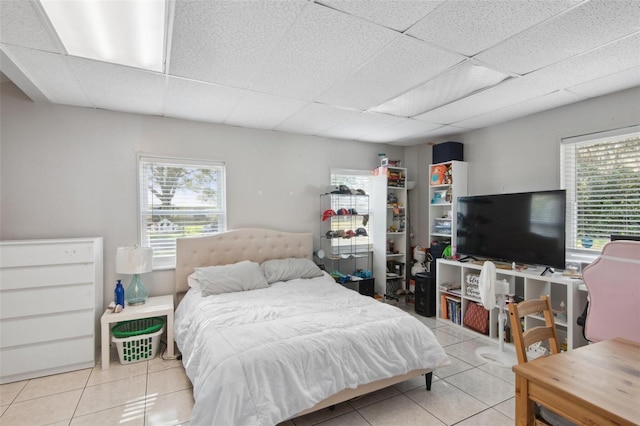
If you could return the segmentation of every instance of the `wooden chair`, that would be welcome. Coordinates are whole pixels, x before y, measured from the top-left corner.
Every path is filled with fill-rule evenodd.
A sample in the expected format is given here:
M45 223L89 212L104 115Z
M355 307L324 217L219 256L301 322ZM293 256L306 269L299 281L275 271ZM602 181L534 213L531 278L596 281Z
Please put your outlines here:
M518 359L518 363L524 363L528 361L527 354L527 349L531 344L548 340L551 354L561 353L550 300L549 296L544 295L539 299L526 300L517 304L509 304L509 312L511 327L513 332L514 342ZM521 318L537 312L542 312L545 319L545 325L533 327L523 332L521 324Z
M527 349L531 344L548 340L551 354L560 354L560 349L551 304L549 296L544 295L539 299L526 300L517 304L513 303L509 305L509 312L511 327L513 334L516 351L519 364L528 362L527 353ZM574 424L548 409L542 406L536 405L536 414L535 425L569 426ZM542 311L545 321L545 325L534 327L522 332L521 320L524 316L536 313Z

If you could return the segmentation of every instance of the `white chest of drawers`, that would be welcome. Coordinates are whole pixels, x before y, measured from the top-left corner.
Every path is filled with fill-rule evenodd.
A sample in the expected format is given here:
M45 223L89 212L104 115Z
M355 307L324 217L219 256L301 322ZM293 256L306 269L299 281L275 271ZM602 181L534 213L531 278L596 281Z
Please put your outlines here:
M5 383L95 366L99 318L102 312L103 276L103 239L100 237L46 240L0 241L0 383Z

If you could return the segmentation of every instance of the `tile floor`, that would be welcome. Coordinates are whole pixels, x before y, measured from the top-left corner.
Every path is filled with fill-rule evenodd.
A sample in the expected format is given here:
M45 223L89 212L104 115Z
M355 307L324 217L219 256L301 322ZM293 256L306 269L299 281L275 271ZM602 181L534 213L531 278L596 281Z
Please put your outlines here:
M125 426L152 425L188 425L193 402L191 384L184 372L180 361L158 358L145 362L121 366L114 352L110 370L102 371L99 365L94 368L13 383L0 385L0 426L73 425L121 425ZM324 426L395 425L427 425L494 426L514 424L514 375L511 370L484 363L475 356L475 348L495 344L473 333L439 320L417 316L419 320L432 329L453 363L435 371L431 392L424 391L424 377L411 380L338 405L333 411L327 409L281 423L281 426L320 425Z

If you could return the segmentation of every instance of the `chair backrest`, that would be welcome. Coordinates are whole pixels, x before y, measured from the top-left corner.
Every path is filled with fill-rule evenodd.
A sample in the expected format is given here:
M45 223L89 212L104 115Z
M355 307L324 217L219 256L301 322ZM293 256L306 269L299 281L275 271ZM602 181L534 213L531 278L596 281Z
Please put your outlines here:
M544 294L540 299L525 300L517 304L513 303L509 304L509 312L511 327L513 333L518 361L518 363L524 363L528 361L527 354L527 349L531 344L548 340L551 353L556 354L560 352L557 333L554 321L550 298ZM522 317L542 311L545 321L545 325L530 328L523 332L521 324Z
M636 241L617 240L607 243L604 247L600 256L583 270L583 280L588 290L589 304L584 330L586 338L590 341L596 342L615 337L623 337L640 343L640 242Z

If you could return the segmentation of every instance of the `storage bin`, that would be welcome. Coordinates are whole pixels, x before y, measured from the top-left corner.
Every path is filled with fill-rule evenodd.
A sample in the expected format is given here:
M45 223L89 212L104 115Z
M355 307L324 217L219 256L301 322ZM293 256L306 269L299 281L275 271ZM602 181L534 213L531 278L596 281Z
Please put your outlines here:
M119 357L121 364L127 364L149 360L155 358L158 350L160 337L164 330L165 320L160 317L154 317L121 322L115 325L112 329L112 341L116 344Z

